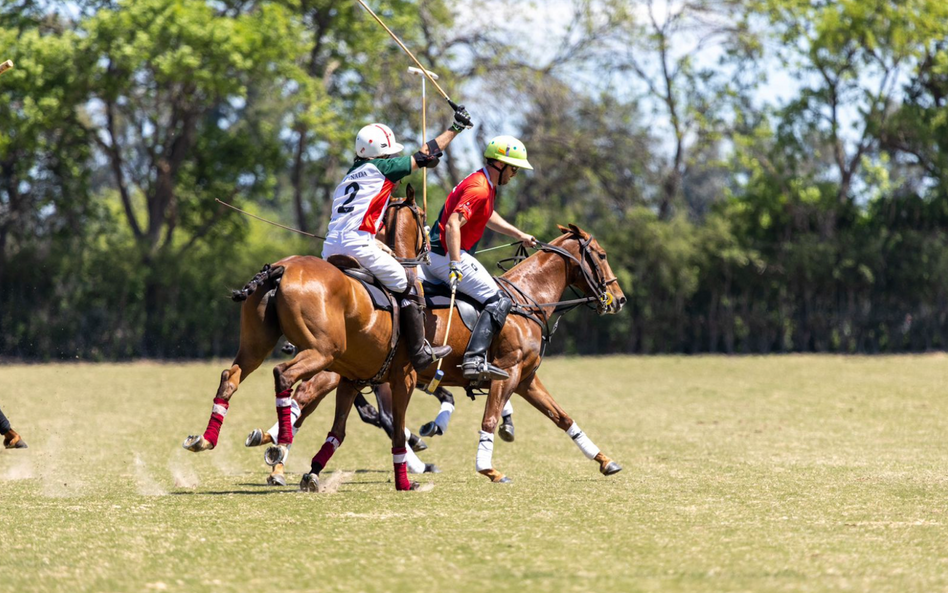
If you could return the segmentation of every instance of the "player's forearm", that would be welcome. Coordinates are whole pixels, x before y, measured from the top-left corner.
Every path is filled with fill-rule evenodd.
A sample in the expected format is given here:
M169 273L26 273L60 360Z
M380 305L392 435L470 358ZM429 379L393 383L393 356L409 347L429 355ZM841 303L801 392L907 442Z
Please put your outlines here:
M490 230L504 234L517 239L521 238L526 234L505 220L495 211L491 216L486 225Z
M460 226L461 228L460 220L456 217L452 216L445 228L445 247L451 261L460 261L461 244Z

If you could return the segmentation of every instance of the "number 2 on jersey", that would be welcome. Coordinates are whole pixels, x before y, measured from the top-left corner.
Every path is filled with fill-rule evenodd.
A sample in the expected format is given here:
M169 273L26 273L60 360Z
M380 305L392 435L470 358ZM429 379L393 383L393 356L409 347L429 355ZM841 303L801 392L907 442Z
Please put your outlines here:
M358 183L352 181L346 188L344 192L348 197L337 210L337 213L342 214L351 213L355 208L351 206L348 206L354 199L360 187Z

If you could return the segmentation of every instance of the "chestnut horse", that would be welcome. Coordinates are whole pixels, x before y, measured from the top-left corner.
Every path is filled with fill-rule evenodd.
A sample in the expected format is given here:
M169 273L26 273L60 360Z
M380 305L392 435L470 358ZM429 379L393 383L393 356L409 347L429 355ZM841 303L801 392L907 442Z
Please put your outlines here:
M279 431L278 442L284 452L293 439L290 416L290 397L296 381L305 381L324 371L337 374L342 377L340 391L357 393L356 386L368 381L390 382L393 396L393 452L396 488L401 491L411 489L403 459L406 438L404 432L405 411L416 379L405 350L399 347L391 353L393 317L390 312L376 310L362 285L330 263L314 256L290 256L265 267L242 291L235 292L235 300L244 300L241 310L240 347L231 367L223 372L205 434L188 436L183 447L196 452L214 448L231 399L242 379L254 371L269 356L282 334L300 350L292 360L276 365L274 374ZM414 194L409 186L407 199L400 201L393 200L386 215L388 232L414 242L416 254L428 248L423 216L414 201Z
M586 293L600 314L618 314L626 300L608 263L605 251L593 237L574 225L560 228L562 235L548 245L541 245L538 252L518 264L498 280L516 304L491 348L494 363L509 374L509 379L491 382L483 416L476 461L476 470L495 482L508 482L508 478L492 466L493 436L504 404L515 391L548 417L571 437L585 455L599 463L601 474L611 475L621 470L620 466L599 450L552 397L536 374L541 361L544 340L549 338L548 322L558 307L561 296L570 285ZM442 366L446 374L440 383L444 386L468 386L459 368L470 334L454 310L440 309L428 312L426 332L432 343L444 344L448 315L455 315L448 342L454 349ZM335 418L332 429L310 472L302 477L301 490L318 491L318 473L345 438L346 421L357 392L344 381L337 390ZM418 383L425 384L433 378L435 371L433 367L419 374Z

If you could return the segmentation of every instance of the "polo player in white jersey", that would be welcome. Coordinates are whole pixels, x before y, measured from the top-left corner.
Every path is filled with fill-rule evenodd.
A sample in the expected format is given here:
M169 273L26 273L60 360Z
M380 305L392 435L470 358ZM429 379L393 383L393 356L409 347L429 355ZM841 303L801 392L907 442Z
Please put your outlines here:
M400 298L400 327L407 341L412 366L419 371L451 353L451 346L433 347L424 338L424 301L414 283L409 283L404 267L392 256L378 247L375 240L391 195L402 179L420 167L433 167L437 165L442 152L460 132L472 126L469 114L461 105L456 112L453 125L412 156L397 156L404 149L388 126L378 123L365 126L358 133L355 144L355 161L334 193L331 218L322 252L323 259L333 255L347 255L354 258L377 277L382 284Z

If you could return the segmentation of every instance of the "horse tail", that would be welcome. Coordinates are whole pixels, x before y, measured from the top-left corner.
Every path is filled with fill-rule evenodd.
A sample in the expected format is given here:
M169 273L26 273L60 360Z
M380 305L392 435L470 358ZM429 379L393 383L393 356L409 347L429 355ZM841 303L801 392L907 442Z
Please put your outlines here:
M268 263L240 290L233 290L231 297L234 302L241 302L247 300L258 288L263 287L268 291L278 289L281 279L285 270L284 266L273 266Z

